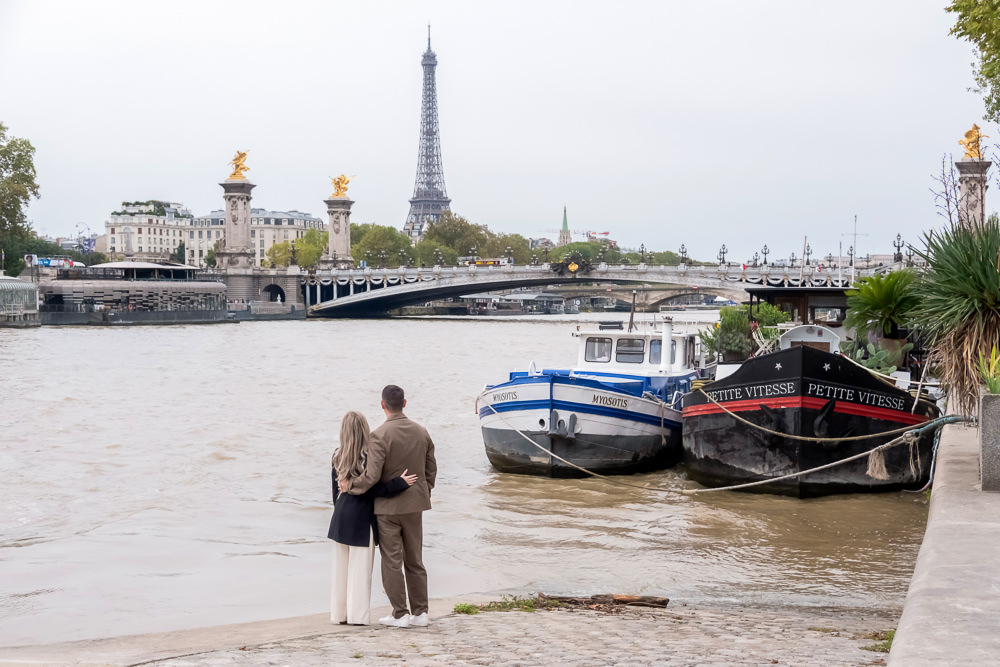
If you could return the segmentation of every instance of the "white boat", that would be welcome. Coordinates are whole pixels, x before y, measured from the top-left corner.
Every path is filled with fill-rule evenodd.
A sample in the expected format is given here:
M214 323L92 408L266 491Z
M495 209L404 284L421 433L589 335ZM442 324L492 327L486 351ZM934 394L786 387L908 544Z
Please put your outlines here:
M506 382L486 386L476 402L488 459L499 471L560 477L585 475L582 469L603 474L636 472L666 468L682 459L680 397L691 390L692 381L699 376L695 369L697 336L694 332L675 335L672 321L667 317L656 327L647 323L643 331L605 330L575 333L580 342L577 366L567 369L536 369L533 362L526 371L513 371ZM661 353L666 346L671 351L667 356Z

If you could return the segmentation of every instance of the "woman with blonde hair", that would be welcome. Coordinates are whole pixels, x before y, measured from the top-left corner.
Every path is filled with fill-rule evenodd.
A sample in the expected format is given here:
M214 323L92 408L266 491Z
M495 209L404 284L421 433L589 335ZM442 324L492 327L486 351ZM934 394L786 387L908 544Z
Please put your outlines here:
M334 511L327 537L334 541L331 621L340 624L367 625L370 621L370 602L374 549L378 542L377 524L374 512L374 497L398 495L416 482L417 477L404 471L402 475L384 483L379 482L363 495L353 495L339 492L338 476L347 479L363 476L365 469L370 433L368 422L362 414L352 411L344 415L340 431L340 445L332 457L332 476Z

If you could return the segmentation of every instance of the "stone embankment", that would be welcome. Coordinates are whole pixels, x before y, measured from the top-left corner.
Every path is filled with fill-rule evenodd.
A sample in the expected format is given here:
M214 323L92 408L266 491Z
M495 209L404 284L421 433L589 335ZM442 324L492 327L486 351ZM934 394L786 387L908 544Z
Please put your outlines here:
M1000 665L1000 493L983 493L980 488L978 432L976 428L952 425L944 428L940 443L927 527L888 664L897 667Z
M211 667L225 665L276 665L300 667L339 665L387 665L426 666L475 665L595 665L744 666L789 665L827 667L885 664L885 654L861 649L878 642L865 635L895 627L898 610L866 611L851 609L733 607L696 605L672 601L667 609L646 610L629 608L615 614L584 610L554 610L493 612L465 615L450 612L456 602L483 602L481 595L433 601L429 628L335 627L325 615L178 632L17 649L0 649L0 665L151 665L178 667Z

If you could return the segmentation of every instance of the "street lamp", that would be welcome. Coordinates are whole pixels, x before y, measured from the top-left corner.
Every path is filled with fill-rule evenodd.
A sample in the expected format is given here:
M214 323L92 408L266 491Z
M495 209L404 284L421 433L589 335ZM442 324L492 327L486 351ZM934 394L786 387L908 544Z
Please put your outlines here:
M854 265L854 250L853 246L854 245L850 246L847 253L849 257L849 266L853 267Z
M913 266L913 258L915 253L911 245L906 252L907 262L907 266Z
M645 264L645 259L646 249L643 243L640 246L640 253L641 263Z
M812 252L811 247L808 243L805 250L805 264L806 266L810 265L810 259Z
M794 252L793 251L790 255L790 268L794 268L796 260L796 256Z
M508 261L508 263L513 263L513 257L512 248L508 245L506 248L506 254Z
M682 264L686 264L688 259L687 251L686 247L683 243L679 250L680 255Z
M759 259L759 255L756 251L753 256L753 265L755 268L758 264Z
M770 251L767 245L765 244L761 251L763 255L764 259L763 263L766 267L767 263L767 257L770 252Z
M828 266L832 265L834 261L834 257L833 257L832 253L828 253L828 254L825 258L826 261Z
M719 252L718 257L720 261L720 264L725 264L725 257L727 252L728 252L727 248L725 244L723 244Z
M901 238L901 234L897 234L896 240L893 244L896 250L894 257L894 262L898 263L902 262L903 258L902 249L905 244Z
M548 257L550 249L546 246L543 250L544 259L545 263L548 263Z

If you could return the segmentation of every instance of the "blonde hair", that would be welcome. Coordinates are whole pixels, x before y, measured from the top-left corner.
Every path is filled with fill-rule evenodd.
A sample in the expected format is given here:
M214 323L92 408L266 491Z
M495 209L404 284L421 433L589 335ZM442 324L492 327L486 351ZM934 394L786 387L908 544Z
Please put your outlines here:
M338 478L355 478L364 475L367 454L367 449L370 433L369 425L366 418L358 412L350 411L343 416L340 432L340 446L334 453L332 459L332 466L337 472Z

